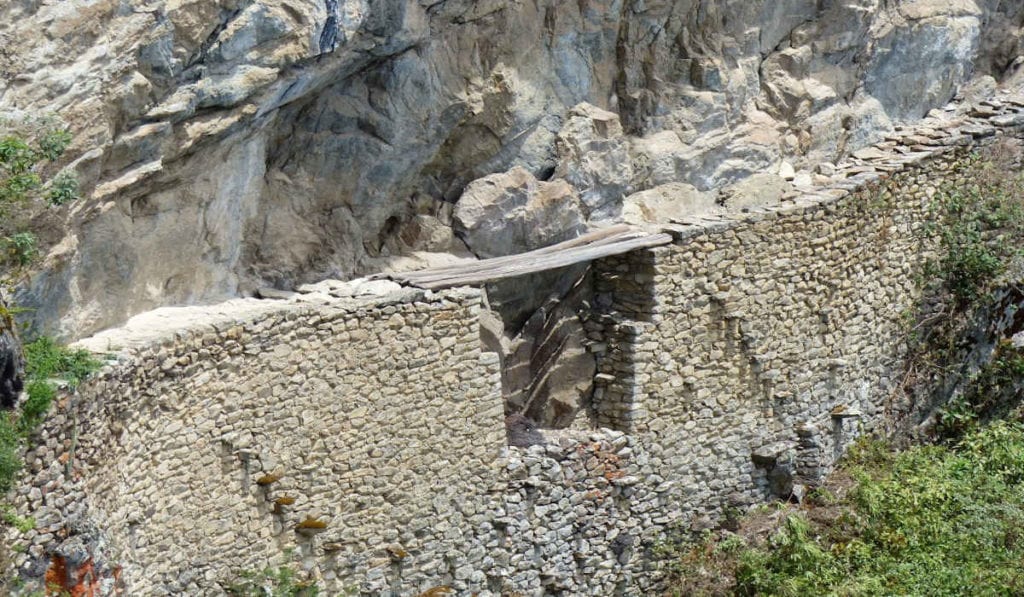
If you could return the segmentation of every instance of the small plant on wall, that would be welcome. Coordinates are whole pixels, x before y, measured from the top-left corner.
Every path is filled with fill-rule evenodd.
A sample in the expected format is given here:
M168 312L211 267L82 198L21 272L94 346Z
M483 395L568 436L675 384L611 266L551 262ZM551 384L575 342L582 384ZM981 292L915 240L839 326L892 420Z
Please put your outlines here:
M974 155L966 159L965 184L948 185L940 189L933 204L934 224L931 229L938 239L938 256L925 268L928 274L942 282L962 306L983 297L991 285L1022 253L1021 240L1024 236L1024 176L1013 166L1021 149L1004 144L994 147L986 158Z
M235 581L225 587L225 591L234 597L316 597L320 595L320 590L316 583L310 580L303 579L301 574L290 566L283 566L276 568L267 568L263 570L241 572Z
M25 386L28 395L18 410L7 412L0 411L0 492L5 492L12 488L16 476L22 465L19 454L22 445L38 428L57 393L58 386L72 389L102 365L90 353L80 350L70 350L56 344L51 338L41 338L25 345L27 382Z

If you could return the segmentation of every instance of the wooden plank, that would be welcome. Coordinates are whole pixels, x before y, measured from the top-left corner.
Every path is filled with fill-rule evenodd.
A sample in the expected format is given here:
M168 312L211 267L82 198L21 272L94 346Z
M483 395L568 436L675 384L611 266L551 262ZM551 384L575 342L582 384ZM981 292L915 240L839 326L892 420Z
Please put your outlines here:
M664 233L638 236L630 234L628 238L616 239L606 238L597 242L586 244L573 243L569 248L552 250L556 245L541 250L493 260L484 260L469 267L449 267L405 273L385 274L389 279L427 289L435 290L457 286L473 286L508 278L560 268L632 251L672 243L672 236Z
M522 263L493 269L493 270L453 276L443 279L423 283L423 287L435 289L466 285L477 285L492 281L555 269L644 248L670 243L672 238L667 234L662 238L656 237L648 237L596 248L583 248L568 251L537 259L531 259Z
M445 266L400 274L405 277L434 276L449 272L453 273L477 270L481 271L493 268L501 264L517 262L527 255L533 255L537 256L554 253L584 245L604 244L627 238L634 238L648 233L633 226L621 224L606 228L600 229L560 243L525 253L480 260L474 263ZM371 275L371 279L392 278L388 273Z
M483 260L471 263L405 273L400 275L411 281L415 280L424 282L442 278L451 275L475 272L491 271L503 267L513 267L533 259L538 259L572 250L591 249L615 244L647 236L638 237L635 233L628 233L599 240L592 243L555 252L551 251L539 251Z

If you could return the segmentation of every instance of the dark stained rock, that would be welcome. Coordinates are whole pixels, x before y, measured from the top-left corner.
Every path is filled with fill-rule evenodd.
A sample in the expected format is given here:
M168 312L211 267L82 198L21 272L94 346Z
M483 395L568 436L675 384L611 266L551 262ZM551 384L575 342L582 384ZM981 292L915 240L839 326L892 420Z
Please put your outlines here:
M23 388L24 363L20 343L14 322L6 305L0 296L0 408L9 409L14 407Z
M517 447L528 447L532 445L542 445L546 443L546 440L535 422L524 415L518 414L513 414L506 417L505 421L508 440L509 445Z

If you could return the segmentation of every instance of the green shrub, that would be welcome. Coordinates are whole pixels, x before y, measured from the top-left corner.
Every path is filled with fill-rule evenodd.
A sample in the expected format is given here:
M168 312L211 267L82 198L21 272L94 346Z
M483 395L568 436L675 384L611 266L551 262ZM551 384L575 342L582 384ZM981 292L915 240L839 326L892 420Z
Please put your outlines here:
M783 518L777 530L761 540L747 540L748 546L731 553L721 549L703 550L704 568L735 571L726 591L738 595L900 595L931 596L1024 594L1024 451L1024 424L1000 421L970 432L954 446L920 446L898 453L877 444L862 446L842 468L855 482L851 490L817 514L812 504ZM686 578L679 578L676 594L693 594Z
M11 122L0 122L0 130L4 131L4 136L0 140L0 205L26 201L32 198L34 193L43 187L43 180L39 171L41 167L60 158L73 139L71 134L54 119L44 118L17 123Z
M0 520L24 533L35 528L36 522L34 518L30 517L20 517L13 508L9 506L0 506Z
M73 175L67 172L61 172L56 175L50 185L47 195L49 203L54 206L61 206L76 200L79 196L78 181Z
M9 263L19 267L24 267L33 261L38 254L38 244L36 236L30 232L20 232L7 237L0 238L0 253L5 259Z
M90 374L96 371L101 365L92 354L84 350L71 350L61 346L50 337L41 337L24 346L26 365L26 374L29 379L45 380L60 379L73 389Z
M287 566L282 566L278 568L268 568L261 571L249 571L241 573L237 581L226 587L226 592L235 597L316 597L320 594L320 590L314 582L300 579L294 568Z
M1004 341L995 347L991 360L987 363L964 384L964 389L939 412L938 432L940 437L951 439L958 438L981 423L1008 416L1013 409L1019 406L1022 391L1024 391L1024 350L1016 347L1010 341Z
M46 380L34 379L27 384L25 389L28 397L22 405L17 429L21 435L29 435L40 425L49 409L57 393L54 383Z
M30 230L32 219L48 206L62 206L78 198L78 184L73 174L67 171L55 172L58 161L72 141L71 134L54 118L40 118L16 122L0 120L0 267L16 271L28 265L38 254L37 240Z
M51 122L37 137L38 155L38 160L44 160L53 161L59 158L70 144L72 140L72 136L70 132L58 126Z
M12 136L0 139L0 184L0 203L12 203L26 200L31 192L41 186L41 177L31 170L40 159L39 154L35 151L21 138Z
M948 289L961 304L970 303L982 295L990 283L1006 270L1011 260L1021 255L1013 239L1020 239L1024 230L1024 179L1019 175L1010 175L998 161L985 161L976 155L969 162L972 183L965 186L946 186L939 190L933 205L935 225L930 228L938 235L940 250L939 259L928 266L928 271L942 280Z
M0 493L9 490L22 466L19 454L23 443L42 423L57 394L57 384L73 389L90 374L100 367L101 363L86 351L63 348L50 338L42 337L24 346L26 362L26 392L28 396L17 413L0 413Z
M766 593L797 596L813 594L814 590L824 582L833 582L842 572L834 556L820 544L817 538L812 535L810 523L799 514L786 517L781 530L771 537L767 549L750 549L740 553L740 563L736 572L737 593L743 595L756 595Z
M954 226L944 231L942 236L945 253L942 260L942 267L950 290L957 299L963 302L972 301L978 296L980 289L1004 271L1005 265L996 250L984 243L975 220L958 221Z
M19 453L21 442L21 436L17 431L15 426L11 421L11 417L6 413L0 412L0 493L4 493L12 488L14 479L23 466Z

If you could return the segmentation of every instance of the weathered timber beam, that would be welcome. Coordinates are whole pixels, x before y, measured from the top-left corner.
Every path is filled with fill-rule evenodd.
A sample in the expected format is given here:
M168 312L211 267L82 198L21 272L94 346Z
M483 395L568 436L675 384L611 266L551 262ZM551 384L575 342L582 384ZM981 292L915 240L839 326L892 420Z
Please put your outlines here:
M551 251L558 245L541 250L497 260L486 260L473 264L473 268L442 268L406 273L385 274L389 279L426 289L437 290L458 286L475 286L503 279L565 267L631 251L672 243L672 236L664 232L614 241L594 243Z

